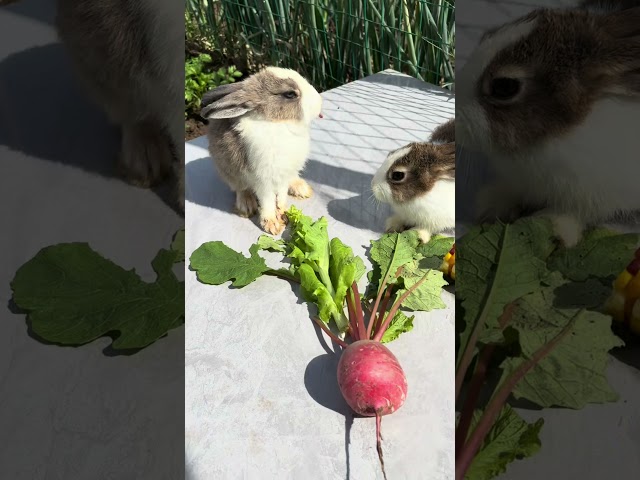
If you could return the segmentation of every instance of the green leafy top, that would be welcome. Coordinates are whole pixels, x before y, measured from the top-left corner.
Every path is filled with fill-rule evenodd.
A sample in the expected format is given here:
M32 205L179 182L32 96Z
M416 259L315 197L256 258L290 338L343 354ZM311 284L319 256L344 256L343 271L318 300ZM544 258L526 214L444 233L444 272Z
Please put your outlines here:
M245 286L264 274L279 276L300 283L303 296L308 301L317 304L319 319L325 323L333 322L341 333L350 329L350 320L345 314L345 303L349 303L356 293L353 288L366 272L364 261L353 253L353 249L337 238L330 239L328 232L328 223L325 217L314 220L293 205L288 210L290 240L277 240L263 234L252 247L248 258L219 242L207 242L194 251L189 262L201 282L218 285L234 279L233 285L239 287ZM385 272L403 266L407 267L405 276L399 277L394 297L396 301L413 287L402 304L405 309L425 311L445 307L440 296L444 280L441 272L423 266L420 262L427 258L434 259L439 253L443 256L451 247L453 239L436 238L438 245L433 245L424 250L430 257L425 257L417 251L418 241L416 233L411 231L400 234L388 234L372 244L372 256L376 269L384 268ZM395 311L380 341L388 342L397 338L400 334L412 330L414 317L408 317L399 310ZM258 250L265 250L284 254L292 263L289 269L272 270L258 254ZM354 309L360 302L355 300ZM356 333L351 328L352 337ZM444 244L447 248L441 253Z
M33 332L42 339L55 344L75 346L85 344L110 333L116 336L111 347L116 350L139 349L147 346L184 322L184 282L178 281L172 270L174 264L184 259L184 243L177 234L170 250L161 249L151 263L158 279L152 283L146 283L132 270L125 270L96 252L86 243L72 243L55 245L44 248L18 270L11 284L15 304L27 313Z
M611 318L600 312L603 302L611 291L611 282L631 258L640 237L636 235L618 235L600 228L588 233L577 247L567 249L556 245L550 223L543 218L523 218L512 224L495 224L476 227L457 242L457 298L464 316L457 345L456 378L456 402L459 398L462 384L467 383L467 393L461 405L457 429L456 468L470 480L487 480L505 471L507 464L515 459L531 455L539 449L538 433L543 423L526 424L506 402L511 397L524 399L543 407L581 408L588 404L614 401L617 397L606 380L607 352L623 343L611 330ZM501 359L499 381L490 391L486 390L488 369L498 351ZM481 394L491 399L483 411L476 408Z

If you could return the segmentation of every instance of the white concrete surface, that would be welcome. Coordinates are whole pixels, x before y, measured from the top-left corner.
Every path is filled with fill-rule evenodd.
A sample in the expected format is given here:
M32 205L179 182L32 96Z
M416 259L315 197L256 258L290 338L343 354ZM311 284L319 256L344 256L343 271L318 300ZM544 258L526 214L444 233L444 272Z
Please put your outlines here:
M267 276L240 290L199 284L193 272L186 272L186 463L191 479L367 480L382 479L375 448L375 421L357 418L351 424L349 411L341 396L336 381L337 358L318 338L306 304L300 302L297 290L285 281ZM309 200L292 202L312 217L327 216L330 235L340 237L365 259L365 247L381 234L386 211L370 200L370 180L388 151L412 141L426 140L433 129L454 115L454 98L441 90L405 76L385 72L324 93L324 119L314 122L311 156L303 175L312 185L316 194ZM383 419L384 453L389 480L441 480L453 478L454 436L454 323L452 294L443 292L450 309L417 314L414 329L389 345L406 370L409 387L407 402L396 413ZM252 221L230 214L234 195L216 176L205 136L186 144L186 255L206 241L220 240L244 254L262 232Z

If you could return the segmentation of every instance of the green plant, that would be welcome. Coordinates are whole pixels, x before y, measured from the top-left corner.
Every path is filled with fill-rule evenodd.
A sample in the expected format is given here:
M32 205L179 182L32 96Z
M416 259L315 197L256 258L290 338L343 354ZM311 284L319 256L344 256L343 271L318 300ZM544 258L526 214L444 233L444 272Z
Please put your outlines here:
M455 82L455 8L453 0L197 0L187 0L187 9L191 18L198 24L201 34L213 40L221 51L233 54L234 62L251 72L267 64L291 68L306 76L317 89L324 90L391 68L431 83L449 87Z
M208 91L218 86L235 82L237 78L241 77L242 73L233 66L227 67L222 67L216 70L211 70L212 64L212 57L208 54L200 54L185 61L185 118L199 111L200 101L203 95Z

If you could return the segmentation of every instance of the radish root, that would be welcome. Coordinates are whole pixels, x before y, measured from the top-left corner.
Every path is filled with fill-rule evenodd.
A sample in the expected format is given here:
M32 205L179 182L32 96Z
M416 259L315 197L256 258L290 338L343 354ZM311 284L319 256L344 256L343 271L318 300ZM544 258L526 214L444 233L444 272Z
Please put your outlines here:
M381 416L376 412L376 425L377 451L384 479L387 480L386 472L384 466L382 447L381 423Z

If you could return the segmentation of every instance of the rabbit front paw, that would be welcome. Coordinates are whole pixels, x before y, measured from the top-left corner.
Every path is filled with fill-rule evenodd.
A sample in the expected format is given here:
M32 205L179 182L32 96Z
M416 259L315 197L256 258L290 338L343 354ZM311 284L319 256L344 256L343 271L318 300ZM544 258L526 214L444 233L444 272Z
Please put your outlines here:
M239 216L249 218L256 214L258 210L258 201L255 195L252 191L248 190L243 190L236 193L236 201L235 208L236 212Z
M286 225L286 221L285 220L286 216L282 214L277 213L275 217L269 218L262 218L260 224L264 231L272 235L278 235L282 233Z
M492 223L498 220L508 223L515 221L522 216L522 211L519 205L519 202L514 193L507 188L499 185L489 185L481 190L478 194L476 200L476 204L475 219L476 223Z
M171 172L173 161L173 156L170 138L158 127L149 123L132 125L124 125L123 131L122 145L117 167L119 175L123 177L127 182L138 187L147 188L157 185L165 179Z
M428 230L422 229L416 229L418 228L414 229L418 232L418 236L421 242L425 244L429 242L431 238L431 234Z
M408 228L405 225L404 220L396 215L393 215L387 219L385 229L386 227L385 233L392 233L397 232L399 233L404 231Z
M571 248L577 245L582 238L586 225L573 215L561 214L548 210L543 210L536 213L535 216L545 218L551 222L554 234L566 248Z
M313 191L311 187L305 180L301 178L297 178L290 183L288 190L288 194L293 197L301 199L309 198L313 195Z

